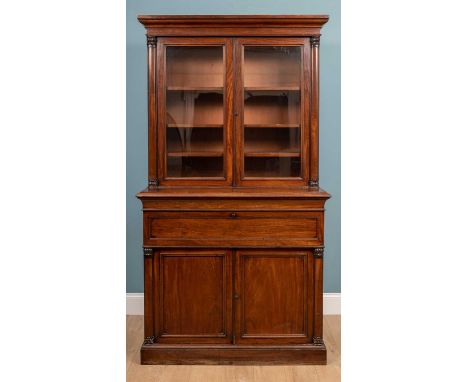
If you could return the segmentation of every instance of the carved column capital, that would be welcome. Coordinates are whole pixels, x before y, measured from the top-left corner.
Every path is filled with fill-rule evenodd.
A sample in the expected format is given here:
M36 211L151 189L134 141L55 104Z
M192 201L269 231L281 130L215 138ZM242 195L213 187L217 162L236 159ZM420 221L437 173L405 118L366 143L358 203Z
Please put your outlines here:
M319 47L320 43L320 34L318 35L314 35L310 38L311 46L314 47Z
M158 187L160 182L159 183L159 179L149 179L148 184L149 187Z
M154 344L155 342L155 337L153 336L147 336L146 338L145 336L144 343L145 345L150 344Z
M150 47L154 47L152 48L156 47L157 41L157 37L155 36L147 36L147 46Z
M316 258L323 258L324 250L323 246L322 248L314 248L313 251L313 256Z
M144 247L143 250L144 255L145 257L148 256L152 256L153 254L153 248Z
M324 342L322 337L313 337L313 344L316 345L324 345Z
M310 179L308 182L308 186L311 187L317 187L318 189L319 185L319 181L318 178L314 178L316 179Z

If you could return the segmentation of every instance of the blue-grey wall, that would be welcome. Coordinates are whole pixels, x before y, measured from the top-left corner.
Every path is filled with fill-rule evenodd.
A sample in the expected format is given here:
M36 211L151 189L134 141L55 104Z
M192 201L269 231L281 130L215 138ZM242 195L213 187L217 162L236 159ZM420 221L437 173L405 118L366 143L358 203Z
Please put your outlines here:
M127 223L127 292L132 293L143 292L142 218L140 202L135 198L135 194L146 187L147 177L146 54L146 41L144 28L135 18L139 14L330 14L330 20L323 29L320 48L321 60L320 141L320 186L332 194L332 198L326 203L324 292L340 292L341 288L340 277L341 225L340 208L341 204L340 159L340 0L223 0L171 1L163 0L127 0L127 164L127 197L126 201Z

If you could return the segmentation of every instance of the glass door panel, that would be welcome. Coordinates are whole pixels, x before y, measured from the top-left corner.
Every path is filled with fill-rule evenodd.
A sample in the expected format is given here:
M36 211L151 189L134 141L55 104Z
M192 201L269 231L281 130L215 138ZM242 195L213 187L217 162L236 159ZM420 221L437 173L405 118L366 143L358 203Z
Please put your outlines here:
M302 50L301 46L265 46L243 45L243 52L243 159L243 179L250 178L301 178L301 114Z
M225 170L224 91L225 76L224 71L224 46L166 46L166 92L165 96L166 104L166 173L168 178L189 178L210 177L221 178L225 177Z

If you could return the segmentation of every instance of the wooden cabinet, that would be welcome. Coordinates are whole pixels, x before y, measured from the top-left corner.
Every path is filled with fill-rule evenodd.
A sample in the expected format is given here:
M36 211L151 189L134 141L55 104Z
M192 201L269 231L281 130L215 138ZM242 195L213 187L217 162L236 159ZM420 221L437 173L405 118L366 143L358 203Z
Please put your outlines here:
M318 170L318 72L320 31L329 16L140 16L139 20L146 27L148 47L148 188L138 194L143 206L143 233L145 288L145 339L141 349L142 364L175 363L326 363L326 349L322 339L322 288L324 233L324 203L331 196L319 187Z

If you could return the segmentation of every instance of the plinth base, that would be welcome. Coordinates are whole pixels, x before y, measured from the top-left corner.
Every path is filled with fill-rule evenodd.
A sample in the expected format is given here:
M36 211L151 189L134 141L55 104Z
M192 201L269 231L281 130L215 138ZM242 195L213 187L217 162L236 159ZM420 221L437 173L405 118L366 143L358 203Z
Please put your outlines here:
M325 344L317 345L309 344L299 345L212 345L159 344L144 344L141 348L141 365L169 364L204 364L230 365L233 364L253 364L257 365L264 364L326 364L327 357Z

